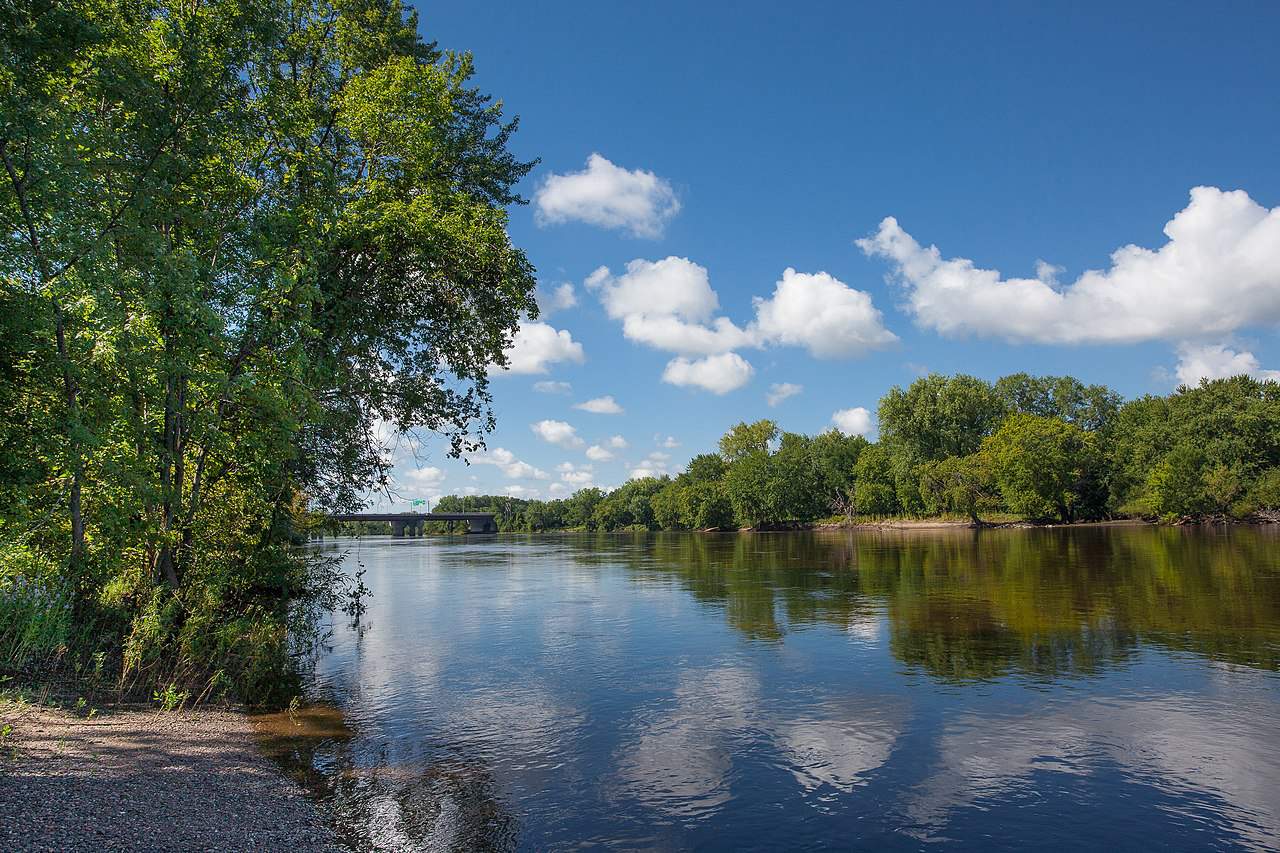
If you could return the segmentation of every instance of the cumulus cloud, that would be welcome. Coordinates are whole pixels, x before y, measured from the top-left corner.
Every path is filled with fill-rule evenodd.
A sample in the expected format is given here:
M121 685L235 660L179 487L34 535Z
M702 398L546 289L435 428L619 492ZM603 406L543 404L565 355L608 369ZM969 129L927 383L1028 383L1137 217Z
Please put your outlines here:
M664 373L665 381L724 393L747 382L752 368L735 350L773 345L802 346L819 358L859 355L894 343L898 338L883 326L881 315L867 294L853 289L826 273L804 274L788 267L769 298L754 299L755 320L741 327L725 316L717 316L720 306L706 268L686 258L671 256L657 261L634 259L616 276L608 267L599 267L584 282L587 289L597 294L608 316L621 322L624 336L634 342L677 354Z
M561 481L576 488L585 488L593 483L593 470L591 465L575 466L571 463L563 463L558 467Z
M669 435L659 441L660 446L670 449L676 448L680 446L680 442L673 436Z
M609 450L599 445L592 445L586 450L585 455L590 459L597 462L606 462L614 459L614 454Z
M750 363L735 353L729 352L693 360L677 357L668 363L662 375L662 381L678 386L702 388L716 394L721 395L740 388L748 382L754 371Z
M1123 343L1157 339L1202 339L1207 335L1223 335L1245 326L1280 323L1280 207L1268 210L1251 199L1247 193L1202 186L1191 190L1189 204L1163 227L1169 242L1155 250L1127 244L1113 252L1109 269L1087 271L1066 287L1056 283L1057 269L1041 261L1037 278L1006 278L998 271L979 268L968 258L944 258L936 246L924 248L891 217L884 219L876 233L856 243L868 255L887 259L907 293L907 306L918 325L949 335L969 334L1040 343Z
M769 299L755 297L756 320L754 326L759 341L805 347L816 358L832 358L860 355L870 350L885 347L897 341L897 336L883 326L881 314L867 293L852 288L825 272L806 274L787 267Z
M610 394L573 405L573 408L597 414L604 414L611 415L622 414L625 410L614 399Z
M832 414L832 422L839 431L850 436L855 435L866 436L873 430L873 421L870 411L863 407L855 407L847 409L838 410Z
M549 175L535 193L535 220L541 225L578 221L604 228L623 230L636 237L657 238L661 236L667 222L680 211L680 203L670 183L651 172L639 169L630 170L616 165L598 153L589 155L584 171Z
M596 269L585 282L588 289L596 292L609 317L623 323L624 336L635 342L676 353L704 355L720 353L751 344L751 336L724 317L713 317L719 306L718 296L711 287L707 269L688 259L672 256L658 261L636 259L628 263L624 273L614 276L607 266Z
M620 435L614 435L609 438L607 442L608 446L615 449L625 449L629 446L628 443L624 437Z
M506 477L513 479L537 479L544 480L549 478L548 474L532 465L518 459L511 451L499 447L492 450L471 455L467 458L472 464L493 465L503 472Z
M644 460L630 467L629 479L638 479L650 477L661 477L670 473L669 465L670 455L659 451L651 452Z
M558 381L542 380L534 383L532 387L534 391L541 393L554 394L568 394L572 392L572 387L570 383L562 381Z
M578 304L574 285L570 282L564 282L546 289L539 285L536 294L536 300L542 315L547 316L558 311L573 308Z
M404 478L411 483L420 487L433 487L437 486L446 479L446 474L442 469L432 466L420 468L411 469L404 472Z
M784 382L771 384L769 391L766 395L766 402L771 407L775 407L784 400L799 394L803 391L803 386L795 383Z
M568 330L557 330L548 324L535 321L521 323L510 347L503 352L509 362L505 372L516 374L537 374L546 373L550 365L561 362L581 363L586 359L581 344L574 341Z
M1280 382L1280 370L1264 370L1253 353L1248 351L1236 351L1222 344L1210 344L1200 345L1183 343L1178 349L1179 360L1175 372L1179 384L1191 386L1198 385L1201 379L1221 379L1244 374L1258 379Z
M582 446L584 442L576 433L576 428L564 421L546 419L530 424L531 430L542 440L551 444L571 449Z

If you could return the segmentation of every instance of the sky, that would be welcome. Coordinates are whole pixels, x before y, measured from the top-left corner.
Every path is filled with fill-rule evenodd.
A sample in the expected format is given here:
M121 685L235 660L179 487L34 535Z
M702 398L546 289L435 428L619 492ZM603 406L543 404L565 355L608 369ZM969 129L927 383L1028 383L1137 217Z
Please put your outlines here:
M497 428L469 461L453 460L431 436L386 436L396 484L375 506L407 508L411 501L471 493L553 498L590 485L612 488L632 477L676 472L735 423L771 417L782 429L812 434L831 428L876 437L875 404L885 391L933 371L995 378L1013 372L1075 376L1131 396L1172 391L1179 383L1240 372L1280 379L1280 55L1280 5L1268 3L894 3L417 3L423 38L475 55L476 83L521 119L512 150L537 164L518 189L530 203L510 210L509 233L538 269L540 318L523 322L505 370L491 378Z

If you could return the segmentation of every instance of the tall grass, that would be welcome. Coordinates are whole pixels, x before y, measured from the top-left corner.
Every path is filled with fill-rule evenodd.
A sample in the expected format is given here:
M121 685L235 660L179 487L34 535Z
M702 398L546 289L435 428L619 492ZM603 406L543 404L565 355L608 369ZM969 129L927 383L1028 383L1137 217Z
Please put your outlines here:
M25 546L0 542L0 668L21 670L45 666L54 661L66 652L71 640L72 624L72 600L59 577L56 565Z

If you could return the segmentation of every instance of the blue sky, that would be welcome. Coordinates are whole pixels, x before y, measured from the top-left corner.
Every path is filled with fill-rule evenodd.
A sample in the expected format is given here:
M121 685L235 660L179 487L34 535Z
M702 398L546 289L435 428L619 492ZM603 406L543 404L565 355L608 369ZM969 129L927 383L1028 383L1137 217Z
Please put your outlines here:
M477 83L522 119L514 150L540 162L521 187L532 204L512 210L510 233L536 265L549 308L570 284L577 305L548 312L529 328L513 372L492 380L499 427L470 466L451 460L429 439L396 443L398 494L404 499L470 491L558 497L585 484L614 487L637 471L673 472L737 421L771 417L787 430L814 433L834 424L874 435L874 408L883 392L928 370L996 378L1009 372L1067 373L1132 394L1169 392L1181 377L1280 370L1280 50L1280 5L1260 3L1062 4L803 4L423 3L418 5L423 36L476 55ZM593 413L573 406L611 396L621 414ZM766 398L775 383L804 388L771 407ZM536 392L537 382L568 383L567 393Z

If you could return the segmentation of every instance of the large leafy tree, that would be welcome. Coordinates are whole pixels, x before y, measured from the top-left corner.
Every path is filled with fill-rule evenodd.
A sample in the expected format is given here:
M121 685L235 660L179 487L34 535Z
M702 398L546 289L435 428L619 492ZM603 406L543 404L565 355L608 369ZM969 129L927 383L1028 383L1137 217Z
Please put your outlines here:
M1089 506L1097 476L1098 454L1094 437L1076 425L1054 418L1020 413L1010 416L993 435L984 442L982 455L990 460L990 471L1005 503L1014 512L1032 519L1058 519L1065 522L1072 522Z
M279 550L298 508L350 507L387 478L382 435L418 426L445 434L455 455L474 447L493 422L486 378L511 340L522 314L535 314L532 266L506 235L506 206L519 201L513 187L531 168L507 150L515 124L470 83L471 57L444 53L418 38L416 19L396 0L42 2L22 0L0 6L0 293L15 340L5 351L3 399L16 401L30 427L49 428L47 439L6 421L2 440L34 455L36 461L4 470L5 531L66 562L78 602L130 607L161 643L176 630L208 630L263 597L278 602L298 588L297 563Z

